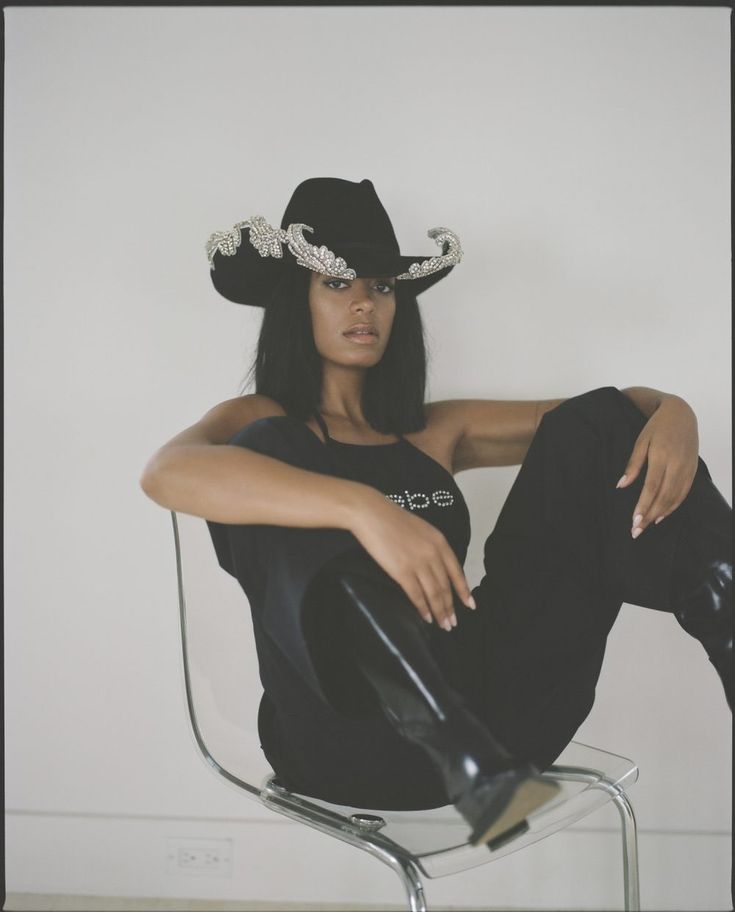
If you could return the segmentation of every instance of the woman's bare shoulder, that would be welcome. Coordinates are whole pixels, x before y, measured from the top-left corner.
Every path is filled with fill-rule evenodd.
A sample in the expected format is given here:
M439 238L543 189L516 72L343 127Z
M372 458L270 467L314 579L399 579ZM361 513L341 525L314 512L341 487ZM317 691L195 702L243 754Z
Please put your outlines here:
M165 443L161 449L168 447L195 444L225 444L236 433L249 424L259 419L271 416L287 414L281 405L270 397L260 394L250 394L225 400L212 407L200 419Z
M231 409L233 416L244 417L249 421L256 420L264 417L286 415L286 411L277 401L270 397L262 394L249 394L236 397L223 403Z
M280 404L272 398L262 394L248 394L223 401L208 411L198 424L218 438L211 442L224 442L232 437L236 432L254 421L267 417L276 416L283 416L287 414Z

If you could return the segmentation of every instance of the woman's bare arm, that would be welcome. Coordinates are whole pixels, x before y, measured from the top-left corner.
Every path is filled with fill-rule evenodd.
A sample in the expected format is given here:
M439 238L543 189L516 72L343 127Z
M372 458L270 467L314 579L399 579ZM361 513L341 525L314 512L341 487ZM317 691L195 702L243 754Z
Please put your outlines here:
M433 404L435 409L441 409L458 431L454 431L457 439L453 459L454 474L472 468L521 464L544 414L567 400L562 398L541 400L448 400ZM678 397L649 387L629 387L621 390L649 419L664 400Z
M255 419L284 412L268 398L253 396L224 402L208 412L199 422L178 434L151 457L139 481L144 492L158 504L169 509L226 524L257 524L312 528L340 528L352 532L368 553L401 587L428 623L434 618L448 630L454 613L451 586L465 603L470 603L471 591L460 562L443 534L433 525L396 504L372 486L302 469L246 448L227 444L234 433Z
M518 465L522 463L544 413L562 403L564 399L534 400L447 400L433 405L441 408L453 426L457 441L453 456L453 470L455 474L469 469L476 468Z
M242 447L224 443L238 430L255 420L268 414L283 414L279 407L269 409L267 397L251 396L223 402L209 411L201 420L166 443L148 460L140 479L141 488L156 503L168 509L227 524L267 524L311 528L340 528L350 530L366 498L382 498L380 492L367 485L295 467L273 457Z
M651 417L665 399L670 398L681 398L674 395L656 389L645 387L632 387L621 389L621 392L627 396L633 403L647 418Z

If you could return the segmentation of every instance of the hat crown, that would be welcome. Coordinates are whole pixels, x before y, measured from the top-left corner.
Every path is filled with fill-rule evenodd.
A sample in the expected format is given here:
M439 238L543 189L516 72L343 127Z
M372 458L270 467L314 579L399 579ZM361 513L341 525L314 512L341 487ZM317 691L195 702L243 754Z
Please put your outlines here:
M397 280L410 280L409 289L417 295L448 275L463 256L459 237L447 227L433 227L426 233L439 247L441 252L434 255L402 255L389 217L369 178L356 182L330 176L306 179L295 188L278 229L262 215L253 215L236 223L230 230L212 232L205 245L212 282L219 293L232 302L266 307L282 280L294 266L320 274L348 279L359 277L393 277Z
M308 179L297 185L286 208L281 224L281 229L287 229L289 225L296 223L309 225L315 232L307 235L311 244L323 244L331 248L344 248L352 246L367 246L383 248L387 251L400 255L399 246L389 217L378 197L373 184L369 179L354 182L338 178L321 177Z

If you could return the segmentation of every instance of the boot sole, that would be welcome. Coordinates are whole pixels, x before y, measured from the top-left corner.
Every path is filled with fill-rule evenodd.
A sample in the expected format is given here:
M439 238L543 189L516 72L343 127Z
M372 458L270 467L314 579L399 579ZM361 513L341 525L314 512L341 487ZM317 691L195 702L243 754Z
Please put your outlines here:
M497 798L483 818L477 822L469 840L475 846L486 843L491 850L505 843L510 836L520 834L528 829L526 817L535 810L552 800L560 791L560 786L552 780L539 777L528 778L515 787L508 802L498 815L497 808Z

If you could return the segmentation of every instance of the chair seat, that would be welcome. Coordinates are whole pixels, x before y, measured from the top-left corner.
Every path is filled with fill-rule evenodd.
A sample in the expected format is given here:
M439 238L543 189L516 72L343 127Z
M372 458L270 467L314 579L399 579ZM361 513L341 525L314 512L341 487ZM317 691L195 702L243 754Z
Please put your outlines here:
M475 846L468 843L469 826L452 804L437 809L405 811L365 809L332 803L290 792L279 785L275 775L265 777L260 795L261 801L274 811L312 825L317 821L325 825L317 827L339 836L339 828L382 845L387 839L391 851L399 851L411 858L427 877L436 878L472 868L521 849L576 822L596 810L632 785L638 779L638 768L634 762L621 756L578 742L571 742L548 771L543 775L559 783L561 789L556 798L528 817L528 829L491 851L485 845ZM385 824L376 830L352 820L353 815L382 818Z

